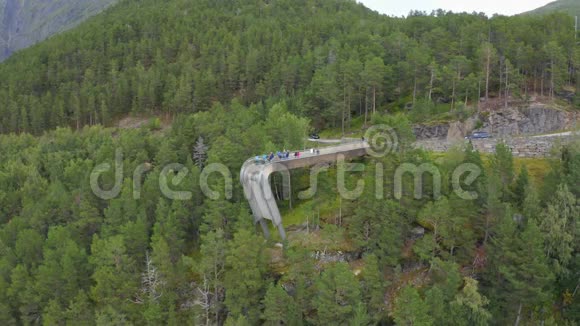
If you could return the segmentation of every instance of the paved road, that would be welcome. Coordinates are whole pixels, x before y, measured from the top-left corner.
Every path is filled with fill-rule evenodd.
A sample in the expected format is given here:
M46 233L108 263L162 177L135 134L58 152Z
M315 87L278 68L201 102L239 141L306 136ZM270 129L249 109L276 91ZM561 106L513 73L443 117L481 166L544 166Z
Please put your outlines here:
M341 144L349 142L361 142L361 139L359 138L352 138L332 139L315 139L309 138L308 141L317 143L326 144Z
M577 132L569 131L568 132L556 133L555 134L541 135L534 136L531 138L536 138L553 137L560 137L575 136L580 135L580 132L576 131Z

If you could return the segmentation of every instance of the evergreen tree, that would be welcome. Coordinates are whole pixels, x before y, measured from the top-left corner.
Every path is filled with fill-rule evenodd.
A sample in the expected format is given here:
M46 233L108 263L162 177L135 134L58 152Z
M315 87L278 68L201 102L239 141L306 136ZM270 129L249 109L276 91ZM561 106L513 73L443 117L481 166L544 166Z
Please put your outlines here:
M219 229L216 231L212 231L203 236L201 240L201 252L202 258L196 269L201 275L203 279L207 284L207 290L211 295L208 306L204 309L204 313L207 314L206 320L213 320L214 323L219 323L224 298L224 278L227 249L223 230Z
M453 324L458 325L488 325L492 317L490 313L484 308L489 302L489 300L478 292L478 281L465 276L464 281L463 289L456 295L455 299L451 304L451 314L453 318Z
M265 259L260 237L246 230L242 229L235 234L233 239L229 246L225 261L226 265L226 270L224 274L224 286L226 290L225 304L229 311L231 316L245 316L248 322L253 323L257 322L260 317L260 302L265 292L265 285L264 280L266 268Z
M400 226L402 221L399 211L399 205L395 202L390 200L384 201L377 200L372 194L374 181L367 183L368 192L363 194L354 204L354 214L349 222L349 232L351 237L355 240L355 244L364 250L381 257L383 263L387 263L392 265L396 265L400 254L401 230ZM369 173L367 180L371 178L372 173Z
M543 236L544 242L545 254L556 274L560 275L568 273L568 265L573 257L577 244L580 239L580 235L577 230L580 223L580 210L577 203L577 199L573 194L568 191L568 187L565 184L558 187L558 189L552 200L548 205L543 213L539 226Z
M315 263L310 251L303 247L294 245L289 248L286 253L288 264L288 271L283 277L281 281L293 285L294 289L294 294L293 296L299 311L304 316L306 316L315 307L312 307L312 300L315 295L316 291L312 281L316 276ZM303 319L307 319L304 317L300 318Z
M385 316L385 301L386 283L383 275L379 267L378 260L375 255L369 254L364 257L364 270L362 274L362 288L363 300L368 308L368 312L374 322L380 322ZM367 314L366 308L363 315Z
M39 266L36 276L36 290L44 302L46 302L53 298L52 307L61 307L65 305L75 297L79 289L86 288L89 284L89 273L87 261L87 256L84 250L78 247L76 243L70 239L70 233L66 228L60 227L54 227L49 230L48 238L45 243L43 254L44 259L43 264Z
M497 54L496 50L492 44L488 42L484 42L481 47L479 51L479 55L482 66L482 70L484 74L485 80L485 100L489 99L489 92L491 81L491 77L492 73L495 63Z
M90 325L94 325L95 318L92 305L86 293L82 290L80 290L76 297L71 301L66 311L67 324L77 323L75 324Z
M323 325L333 324L340 325L348 325L349 321L355 316L355 308L361 300L361 294L359 285L346 263L339 262L334 265L327 268L316 281L317 296L313 298L313 305L317 312L316 317L316 323Z
M372 101L372 114L376 113L377 105L377 98L381 93L383 88L384 82L386 76L389 72L382 59L378 57L374 57L365 63L364 71L363 75L368 87L368 93L370 94Z
M95 268L92 276L94 284L91 288L91 297L94 301L99 309L97 312L97 324L100 324L99 320L105 320L108 318L121 319L125 319L124 315L129 311L130 300L137 294L140 274L136 267L136 262L127 253L123 237L121 236L115 236L104 239L95 236L91 248L92 254L90 258L90 262Z
M529 220L524 229L519 231L509 212L507 216L503 219L497 231L497 236L494 240L494 265L497 270L497 275L501 283L496 283L497 298L495 300L494 305L502 310L505 315L503 320L518 323L525 317L525 309L536 309L547 303L551 295L551 290L554 276L548 264L544 254L542 237L539 229L535 221ZM500 302L505 303L502 307Z
M393 311L393 317L397 325L415 325L428 326L433 324L432 317L429 316L427 307L425 303L421 298L418 292L414 287L408 285L402 288L402 289L395 299Z
M450 262L445 262L437 258L433 261L433 267L431 271L431 277L434 282L433 286L425 292L425 303L428 307L429 313L433 320L433 324L440 325L446 325L453 322L452 317L453 316L450 307L447 303L453 300L461 283L461 278L457 264Z
M282 324L287 325L301 325L300 319L297 314L298 312L297 308L292 297L289 296L282 286L273 284L270 284L264 299L264 311L261 317L266 321L266 325L278 325Z
M174 200L170 208L164 199L160 199L156 212L157 220L153 227L152 242L162 238L169 244L171 244L170 253L170 258L172 263L176 263L185 251L186 236L185 231L187 223L185 208L182 201Z
M492 171L498 176L502 186L503 192L503 200L506 201L510 198L510 187L509 187L512 183L515 174L514 170L513 155L511 149L507 144L501 142L496 145L495 152L492 158L490 163Z
M526 166L524 165L521 170L517 178L512 191L514 198L515 204L521 209L524 203L526 195L526 190L529 185L529 181L528 172Z
M350 322L349 321L349 325L356 326L361 326L372 325L371 318L367 313L365 305L362 303L358 303L355 308L354 311L354 315Z
M541 211L540 202L538 197L538 193L532 184L528 184L525 190L525 197L522 206L522 212L525 218L530 219L534 219L538 223L540 223Z

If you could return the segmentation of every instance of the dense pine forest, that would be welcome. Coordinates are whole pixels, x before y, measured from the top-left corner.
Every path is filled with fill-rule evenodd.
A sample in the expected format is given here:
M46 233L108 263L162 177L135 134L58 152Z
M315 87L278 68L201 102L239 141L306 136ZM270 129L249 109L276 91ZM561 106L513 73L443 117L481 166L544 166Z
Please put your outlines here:
M199 185L201 167L214 163L226 164L235 176L246 158L272 148L298 148L309 122L290 113L283 102L272 106L265 115L259 106L246 107L237 102L226 108L216 104L210 111L180 117L170 130L158 131L154 125L132 130L105 129L95 126L77 132L62 128L38 138L25 134L0 136L0 253L0 324L91 325L159 324L296 325L373 325L378 323L404 325L505 325L520 320L520 324L570 325L579 321L578 272L580 268L580 231L578 197L580 193L580 143L573 144L553 156L539 172L536 161L516 162L507 146L499 145L495 156L483 156L469 148L437 156L407 146L413 137L406 117L374 114L371 122L396 126L402 142L397 151L383 158L364 158L365 172L347 174L346 184L351 188L362 179L368 184L360 198L349 201L338 196L335 167L321 174L318 193L311 200L300 200L298 193L308 188L308 170L293 171L292 209L286 209L290 236L283 249L274 245L276 238L267 242L255 226L238 180L233 183L232 199L224 199L223 179L214 174L209 183L222 194L216 201L204 196ZM403 197L398 201L393 195L393 173L402 163L435 164L447 181L457 165L470 162L485 171L467 190L478 191L477 200L462 200L444 180L441 198L435 201L431 185L424 185L425 198L415 200L413 177L404 179ZM99 199L90 188L90 173L98 163L113 163L116 149L123 149L121 194L110 200ZM178 161L190 172L172 190L192 192L190 197L172 201L162 194L159 180L171 173L163 168ZM384 171L383 200L375 199L377 163ZM111 170L101 177L102 189L112 189L116 172ZM348 258L328 261L320 257L322 251L331 256L348 252ZM143 176L135 182L133 175L144 163ZM291 228L308 222L309 231ZM416 227L424 227L425 234L417 236ZM297 212L302 215L298 221L290 218ZM291 127L281 136L281 126Z
M483 15L415 12L405 19L381 16L352 1L338 0L213 0L125 0L80 26L15 55L0 65L0 325L523 325L574 325L580 323L580 142L556 148L547 159L515 159L509 147L500 142L494 155L483 155L468 145L439 155L414 148L412 125L443 109L452 113L542 100L577 109L580 51L575 42L572 17L562 14L488 18ZM288 229L288 240L266 239L255 225L237 175L245 159L270 151L303 148L305 136L314 129L334 128L342 133L355 122L361 125L389 125L395 129L400 145L386 157L357 159L366 169L347 174L345 182L351 189L362 179L368 185L357 200L339 197L336 164L321 173L317 193L309 200L300 199L299 193L309 187L309 169L292 171L291 200L279 200ZM436 197L428 177L420 200L414 198L414 178L403 178L402 199L393 197L394 173L402 163L435 165L443 178L441 198ZM474 200L461 199L451 186L455 168L467 163L482 169L468 190L479 194ZM225 164L234 177L231 199L219 173L209 176L209 185L222 195L211 200L199 185L206 167L214 163ZM112 167L98 179L101 189L113 189L119 180L120 193L109 200L94 194L92 172L104 162ZM127 115L152 117L149 123L133 129L112 128ZM174 191L190 191L190 196L169 200L159 182L168 181ZM377 169L384 171L384 180L377 182ZM380 188L385 198L375 199Z
M419 102L445 103L453 107L476 102L482 97L528 99L533 95L554 97L566 90L574 92L580 59L579 48L575 46L573 18L564 14L488 18L483 15L415 12L406 19L381 16L352 1L337 0L263 1L182 1L127 0L71 31L17 54L0 67L0 133L25 132L38 134L58 126L111 125L115 119L128 113L175 114L207 111L215 101L227 105L234 97L246 105L273 99L288 99L293 113L311 118L317 128L348 125L350 116L385 110L394 111Z

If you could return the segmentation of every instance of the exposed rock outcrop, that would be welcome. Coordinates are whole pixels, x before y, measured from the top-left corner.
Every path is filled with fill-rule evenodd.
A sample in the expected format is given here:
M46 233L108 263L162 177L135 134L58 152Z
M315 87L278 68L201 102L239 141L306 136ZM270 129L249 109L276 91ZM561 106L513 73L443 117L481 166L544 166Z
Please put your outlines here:
M322 263L345 262L350 262L360 258L360 253L354 252L344 252L340 251L336 252L317 251L311 254L314 259Z
M580 113L561 110L553 108L543 104L534 104L528 107L519 109L511 108L496 111L488 115L476 116L471 117L464 122L454 122L432 125L415 125L414 130L417 140L436 139L451 141L461 140L475 129L478 121L482 121L483 127L477 130L489 132L494 137L511 137L525 135L533 135L550 133L572 129L577 126L580 117Z
M446 138L447 141L456 141L464 139L476 126L476 125L479 120L476 116L468 119L464 122L450 122L448 132Z
M484 130L497 137L525 135L543 134L565 130L573 128L578 121L578 113L554 109L542 104L535 104L527 108L517 109L512 108L495 112L484 119Z
M449 124L439 124L437 125L418 125L414 126L414 132L417 139L430 139L439 138L441 139L446 138L449 130Z

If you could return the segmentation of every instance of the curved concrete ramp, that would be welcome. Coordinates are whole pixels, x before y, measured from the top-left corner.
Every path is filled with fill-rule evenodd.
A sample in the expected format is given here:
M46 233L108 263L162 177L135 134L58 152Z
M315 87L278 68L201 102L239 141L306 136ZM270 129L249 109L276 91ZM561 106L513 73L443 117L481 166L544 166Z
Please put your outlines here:
M245 195L250 205L254 218L254 223L260 223L266 236L269 237L268 227L265 220L271 220L278 230L282 239L286 238L281 215L276 202L274 195L270 186L270 176L274 173L279 172L289 182L290 175L289 170L294 169L301 168L322 163L328 163L337 161L340 155L346 159L356 157L365 156L369 147L368 142L358 141L348 143L319 149L319 152L313 153L310 151L301 151L299 159L293 157L295 152L291 152L291 158L283 160L277 158L273 161L264 163L258 162L253 158L246 161L243 165L240 174L240 179L243 186Z

